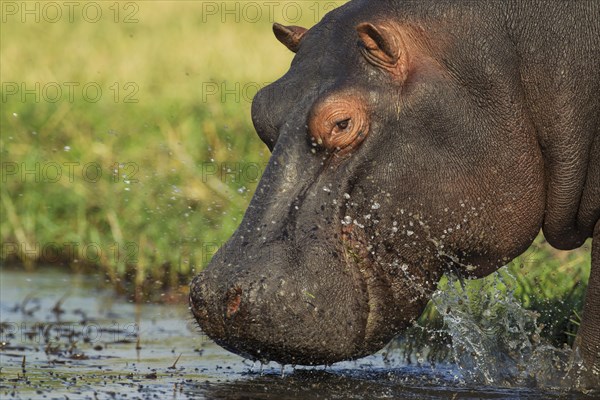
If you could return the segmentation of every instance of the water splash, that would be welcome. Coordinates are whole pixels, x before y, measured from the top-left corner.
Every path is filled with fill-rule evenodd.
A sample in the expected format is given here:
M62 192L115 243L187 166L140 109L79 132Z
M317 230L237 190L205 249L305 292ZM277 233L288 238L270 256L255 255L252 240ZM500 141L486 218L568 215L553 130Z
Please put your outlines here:
M485 279L468 281L466 285L455 276L449 276L447 285L433 295L432 301L442 316L447 330L452 338L454 359L465 380L471 383L505 387L530 386L545 388L576 388L581 368L570 348L559 349L543 342L539 335L543 327L536 322L539 316L536 312L524 309L514 295L515 279L505 267Z

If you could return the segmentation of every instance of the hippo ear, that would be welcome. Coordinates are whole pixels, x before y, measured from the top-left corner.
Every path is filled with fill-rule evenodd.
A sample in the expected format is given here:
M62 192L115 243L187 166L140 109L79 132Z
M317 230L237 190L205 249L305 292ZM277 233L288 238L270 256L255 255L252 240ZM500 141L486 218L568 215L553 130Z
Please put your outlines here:
M408 59L401 36L398 31L389 26L382 24L378 26L366 22L359 24L356 28L360 40L359 44L363 54L368 61L376 66L386 70L402 81L406 79L408 68Z
M304 35L307 31L307 29L302 27L296 26L285 26L278 23L273 23L273 31L277 39L283 44L290 50L295 53L297 52L302 39Z

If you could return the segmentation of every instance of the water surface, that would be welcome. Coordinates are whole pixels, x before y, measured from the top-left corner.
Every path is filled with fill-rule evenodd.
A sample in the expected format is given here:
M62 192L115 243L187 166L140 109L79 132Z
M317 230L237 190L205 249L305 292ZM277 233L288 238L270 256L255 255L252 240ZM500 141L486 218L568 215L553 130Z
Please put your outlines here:
M134 304L117 297L111 290L99 289L101 278L40 270L34 274L2 270L0 277L0 365L0 398L133 398L298 399L316 398L323 399L399 398L418 399L506 399L593 398L579 393L547 391L531 388L510 388L476 387L465 382L458 369L452 364L436 365L406 364L401 356L388 352L385 357L381 353L353 362L338 363L328 367L294 368L273 363L264 366L238 357L221 349L203 335L192 320L186 306L182 304Z

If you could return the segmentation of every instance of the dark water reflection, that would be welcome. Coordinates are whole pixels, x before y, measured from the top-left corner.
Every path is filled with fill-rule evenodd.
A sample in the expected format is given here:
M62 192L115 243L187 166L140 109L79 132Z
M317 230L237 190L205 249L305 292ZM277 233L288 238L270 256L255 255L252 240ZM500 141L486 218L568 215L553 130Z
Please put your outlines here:
M251 377L230 382L216 383L207 382L186 385L184 392L193 397L197 396L215 399L355 399L515 399L536 399L583 398L583 395L575 394L570 395L563 393L541 392L530 389L467 388L450 381L444 382L439 373L424 374L422 369L401 368L384 371L352 371L334 370L330 372L319 370L298 370L287 376L268 375Z

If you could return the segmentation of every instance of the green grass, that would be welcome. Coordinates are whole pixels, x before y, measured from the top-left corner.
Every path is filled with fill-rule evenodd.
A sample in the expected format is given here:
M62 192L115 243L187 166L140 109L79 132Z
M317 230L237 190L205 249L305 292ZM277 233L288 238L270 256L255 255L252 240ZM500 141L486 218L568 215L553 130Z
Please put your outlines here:
M101 3L104 17L97 23L88 23L76 12L74 21L38 22L10 16L2 23L1 46L2 109L0 119L2 263L16 263L32 271L44 264L64 264L76 271L100 269L117 289L141 299L171 291L185 293L187 283L236 228L257 184L256 174L268 160L269 152L254 133L250 116L250 100L255 88L280 77L287 69L293 55L273 38L266 10L260 22L235 21L236 16L206 15L202 3L181 1L175 5L171 2L138 2L137 23L115 23L111 3ZM589 248L568 253L551 250L540 238L526 254L512 263L511 270L516 279L515 295L527 307L542 311L541 322L547 322L546 334L564 342L573 328L568 318L579 308L589 269ZM80 89L90 82L103 90L98 102L87 101ZM304 2L301 25L310 26L316 22L314 3ZM17 84L33 90L37 82L41 86L37 95L10 94ZM63 100L51 102L56 85L63 89ZM66 81L76 83L73 100L68 98ZM281 10L275 12L275 19L285 23ZM224 95L221 85L236 93ZM121 9L121 21L130 10ZM54 175L59 165L63 176Z
M102 3L103 19L92 24L76 13L72 23L65 17L57 23L35 22L34 17L9 16L2 26L1 45L2 102L0 152L2 159L2 256L5 262L18 261L31 270L38 264L60 261L76 269L101 268L113 283L127 291L151 281L153 292L187 283L193 272L204 265L219 244L223 243L238 224L270 153L253 131L250 115L251 98L257 88L280 77L288 67L293 55L274 39L268 17L256 22L244 20L243 10L221 22L221 14L208 15L202 3L140 2L135 24L115 23L111 3ZM57 86L63 91L63 99L53 102ZM94 103L95 87L100 87L103 95ZM85 84L93 85L85 98L82 89ZM313 23L306 9L303 24ZM21 85L33 92L22 97ZM75 87L72 101L69 97L68 87ZM20 92L12 95L15 84ZM58 166L63 176L56 176Z

